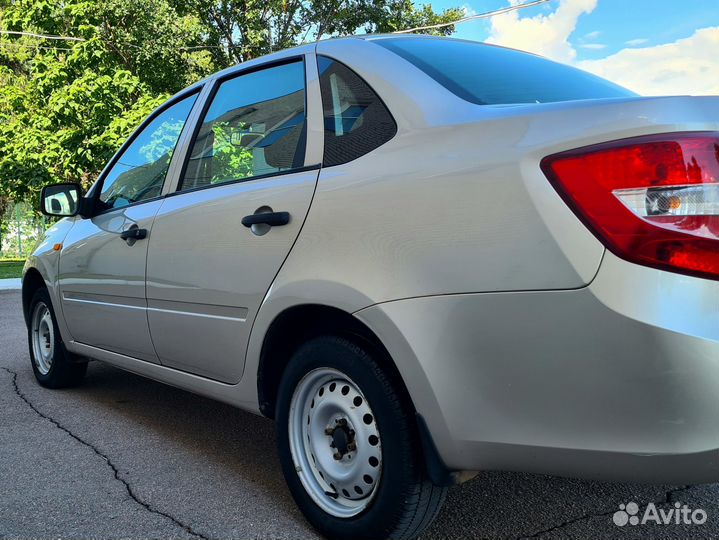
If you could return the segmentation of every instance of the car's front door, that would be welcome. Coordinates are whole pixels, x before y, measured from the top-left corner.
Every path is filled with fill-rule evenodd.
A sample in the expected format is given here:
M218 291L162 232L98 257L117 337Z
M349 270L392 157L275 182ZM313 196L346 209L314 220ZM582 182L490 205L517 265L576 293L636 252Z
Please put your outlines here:
M247 342L254 317L271 283L295 241L310 205L320 167L308 166L312 156L306 149L308 108L306 101L304 61L298 59L220 80L188 151L185 165L176 190L167 197L156 217L149 247L147 275L148 318L153 342L162 364L223 382L234 383L241 379Z
M152 233L152 223L161 203L161 194L175 146L197 97L197 92L172 103L149 119L115 158L88 196L96 198L97 211L93 218L83 219L78 217L64 242L60 257L59 282L63 314L74 341L152 362L158 362L150 337L147 321L145 286L145 275L148 240Z

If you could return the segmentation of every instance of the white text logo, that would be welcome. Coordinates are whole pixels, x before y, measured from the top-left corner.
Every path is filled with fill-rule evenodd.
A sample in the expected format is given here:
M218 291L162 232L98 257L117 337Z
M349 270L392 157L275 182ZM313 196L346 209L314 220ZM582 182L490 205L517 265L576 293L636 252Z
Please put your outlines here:
M628 503L619 505L619 510L613 514L613 521L617 526L636 525L650 523L665 525L703 525L707 520L707 513L702 509L690 509L688 505L677 502L671 508L664 508L658 507L653 503L649 503L641 516L639 512L639 505L633 501Z

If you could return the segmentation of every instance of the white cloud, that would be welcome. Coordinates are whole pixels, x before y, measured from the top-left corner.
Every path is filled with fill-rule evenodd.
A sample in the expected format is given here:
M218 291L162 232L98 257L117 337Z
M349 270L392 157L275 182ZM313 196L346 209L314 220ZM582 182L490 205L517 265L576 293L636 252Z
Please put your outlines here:
M625 41L625 44L631 47L635 47L643 44L649 41L647 40L649 39L641 38L635 38L637 39L633 39Z
M601 32L599 31L593 31L584 35L584 38L588 40L594 40L598 38L601 34Z
M628 48L602 59L579 62L576 66L613 81L643 95L664 95L691 94L696 95L719 94L719 27L708 27L696 30L692 36L671 43L642 48Z
M649 47L635 48L647 42L644 38L631 39L625 43L628 47L602 59L576 62L576 48L568 41L581 15L591 13L599 0L560 0L558 7L551 12L523 18L519 11L492 17L490 35L487 42L532 52L565 63L571 64L606 78L644 95L666 95L689 94L698 95L719 94L719 57L716 53L719 49L719 27L709 27L696 30L692 36L670 43ZM604 45L596 43L581 43L579 47L598 50ZM596 39L600 34L596 31L583 36L586 40ZM508 0L514 4L518 0Z
M463 11L463 16L470 16L477 15L478 13L473 7L467 4L465 4L460 7Z
M598 0L560 0L559 5L556 10L548 14L540 14L533 17L520 17L520 10L492 17L490 35L486 42L533 52L563 62L572 62L576 56L575 48L568 42L569 35L574 31L579 16L594 10Z

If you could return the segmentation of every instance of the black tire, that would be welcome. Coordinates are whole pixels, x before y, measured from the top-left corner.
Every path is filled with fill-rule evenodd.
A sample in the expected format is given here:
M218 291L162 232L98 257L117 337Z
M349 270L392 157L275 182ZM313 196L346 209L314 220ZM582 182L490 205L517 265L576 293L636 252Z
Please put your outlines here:
M31 363L35 376L40 385L54 389L75 386L81 383L87 370L87 362L66 350L58 329L57 321L47 289L41 288L35 292L30 302L28 324L28 341ZM49 357L51 361L50 369L45 370L37 356L33 343L33 337L34 333L33 322L36 311L42 309L42 305L47 307L52 325L52 339L47 339L48 344L52 341L51 353Z
M307 342L296 351L283 375L279 391L276 412L276 422L278 449L285 478L294 499L309 522L322 534L328 538L342 540L410 539L419 535L436 517L445 499L447 488L434 486L426 476L414 410L399 384L377 361L378 356L368 345L360 345L342 337L322 336ZM295 388L305 375L319 368L333 368L348 376L358 386L375 415L377 428L381 441L381 476L369 505L360 514L342 519L324 511L306 491L296 469L290 446L290 407Z

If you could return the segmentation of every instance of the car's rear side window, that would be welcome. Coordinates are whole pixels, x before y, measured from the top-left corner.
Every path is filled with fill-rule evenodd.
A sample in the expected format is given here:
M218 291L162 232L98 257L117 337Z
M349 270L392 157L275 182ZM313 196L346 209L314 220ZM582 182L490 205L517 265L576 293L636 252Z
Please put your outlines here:
M473 103L486 105L497 104L537 103L634 96L633 92L589 73L527 53L511 49L466 41L434 38L383 38L373 42L392 51L413 64L459 97Z
M349 162L377 148L389 140L396 134L397 128L395 121L382 101L369 85L343 63L319 55L318 61L324 120L324 144L323 167L332 166Z
M194 189L291 171L303 167L305 154L305 84L304 63L300 60L239 75L223 81L219 86L203 119L191 147L188 162L178 191Z

